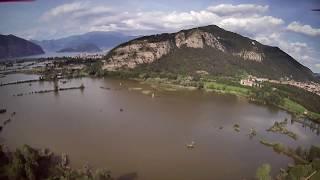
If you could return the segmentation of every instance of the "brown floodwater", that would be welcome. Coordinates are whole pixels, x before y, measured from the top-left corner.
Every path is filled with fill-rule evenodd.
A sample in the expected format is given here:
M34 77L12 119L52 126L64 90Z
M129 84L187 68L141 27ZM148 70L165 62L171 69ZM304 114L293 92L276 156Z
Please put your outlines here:
M313 144L319 144L319 135L298 123L289 123L288 128L298 135L298 140L294 140L284 135L277 134L265 131L276 121L282 121L285 117L290 120L291 116L282 110L250 103L244 99L196 90L163 91L135 81L103 78L83 78L68 80L66 84L60 83L60 87L79 86L82 82L86 87L83 91L79 90L62 91L58 93L35 94L20 96L13 96L14 94L25 93L53 88L53 82L38 82L0 87L0 108L6 108L8 112L0 115L0 123L9 118L11 112L17 113L11 122L5 126L0 135L0 142L6 144L11 150L26 144L39 148L48 148L56 153L67 153L70 158L72 167L79 168L86 164L94 168L106 168L111 171L113 176L131 175L143 180L172 179L176 180L199 179L207 180L212 179L249 179L254 177L257 167L264 163L269 163L272 167L272 174L278 173L280 168L284 167L293 162L290 158L275 152L270 148L259 143L260 138L273 142L280 142L293 148L300 145L306 148ZM0 79L0 83L26 79L37 79L37 75L12 74ZM127 89L138 87L155 92L155 98L144 94L140 91ZM251 139L247 136L251 128L256 129L258 135ZM240 125L240 132L234 131L232 126L236 123ZM194 140L195 148L189 149L185 146ZM110 88L109 90L100 87Z

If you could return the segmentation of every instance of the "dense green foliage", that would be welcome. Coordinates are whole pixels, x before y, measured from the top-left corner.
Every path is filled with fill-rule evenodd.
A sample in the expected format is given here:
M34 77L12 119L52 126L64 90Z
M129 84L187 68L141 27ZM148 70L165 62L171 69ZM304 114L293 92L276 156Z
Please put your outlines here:
M218 91L225 93L237 95L244 96L249 96L250 94L250 89L243 87L238 86L230 85L214 82L209 82L205 83L205 89L210 89Z
M318 180L320 177L320 148L317 146L311 146L310 150L305 150L298 146L296 150L290 148L290 147L286 148L283 144L279 143L271 143L264 140L260 140L260 143L273 148L273 150L281 154L284 154L290 157L295 161L295 165L293 165L289 166L287 170L282 170L280 174L277 177L277 179L284 180L300 180L310 176L310 180ZM257 172L258 175L258 173L264 175L262 168L259 168Z
M262 88L259 88L253 89L253 92L252 97L257 100L264 103L272 105L277 105L275 106L282 104L283 102L282 98L278 91L269 86L264 85Z
M41 179L56 180L60 179L75 180L81 179L92 180L109 180L114 179L110 176L110 172L102 169L94 171L90 170L89 168L85 168L81 170L74 170L67 166L67 164L62 163L63 161L60 157L56 156L52 153L47 151L40 151L32 148L29 146L25 145L20 149L15 150L17 151L11 152L4 152L1 145L0 148L0 179L7 180L36 180Z
M295 166L290 168L289 171L287 178L287 179L294 180L299 180L305 177L306 177L313 172L312 167L311 165L297 165Z
M269 164L263 164L262 166L257 169L256 174L256 178L259 180L270 180L272 179L270 175L271 167Z
M302 89L293 86L280 84L273 84L271 85L279 90L279 94L283 97L286 97L303 106L307 109L314 112L320 113L320 96Z
M101 61L97 61L87 65L87 70L85 71L87 71L89 75L99 76L103 76L104 74L104 70L103 72L102 67L103 63Z
M311 147L308 154L308 160L312 161L313 160L317 160L315 159L320 158L320 147L316 146L312 145L314 146L311 146Z

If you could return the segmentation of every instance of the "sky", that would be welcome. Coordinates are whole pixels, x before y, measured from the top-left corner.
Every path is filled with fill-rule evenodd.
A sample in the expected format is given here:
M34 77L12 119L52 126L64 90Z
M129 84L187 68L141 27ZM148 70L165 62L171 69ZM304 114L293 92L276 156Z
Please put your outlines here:
M320 9L320 0L211 0L102 0L37 0L33 1L13 2L4 2L0 3L0 34L13 34L28 39L42 40L49 39L55 39L72 35L80 34L92 31L112 31L121 32L128 35L147 35L166 32L174 32L188 28L213 24L230 31L236 32L240 34L254 39L264 44L279 47L304 65L310 68L312 71L320 73L320 11L314 11L314 9Z

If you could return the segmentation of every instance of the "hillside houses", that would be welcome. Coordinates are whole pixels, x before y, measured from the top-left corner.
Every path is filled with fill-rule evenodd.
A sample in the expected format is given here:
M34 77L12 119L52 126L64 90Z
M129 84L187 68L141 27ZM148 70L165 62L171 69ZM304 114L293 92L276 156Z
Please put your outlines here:
M256 87L262 87L262 83L267 81L268 82L278 84L284 84L294 86L305 90L316 94L320 96L320 85L319 83L311 82L300 82L292 80L278 81L280 80L271 80L264 78L259 78L252 76L248 76L248 78L240 80L240 84L245 86Z

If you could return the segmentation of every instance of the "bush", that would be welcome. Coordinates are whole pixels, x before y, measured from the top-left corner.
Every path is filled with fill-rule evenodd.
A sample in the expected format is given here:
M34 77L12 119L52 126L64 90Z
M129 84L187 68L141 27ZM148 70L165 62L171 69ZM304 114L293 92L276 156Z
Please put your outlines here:
M272 89L271 87L265 86L262 88L254 89L252 97L258 100L267 103L265 104L274 105L278 105L282 104L283 101L280 95L277 91Z
M313 169L314 169L318 171L320 170L320 159L316 159L318 160L313 160L312 165Z
M1 151L2 147L0 145L1 159L5 158L8 160L3 164L1 164L0 169L0 179L25 180L48 179L48 180L65 179L76 180L80 179L95 180L108 180L113 179L110 174L110 172L102 169L95 171L91 171L90 169L84 170L75 170L70 168L62 167L59 158L53 154L43 153L26 145L19 149L14 152L10 152L4 153Z
M259 180L271 180L270 172L271 170L271 166L268 164L264 164L258 168L256 172L256 178Z
M316 146L312 145L314 146L310 146L312 147L310 148L308 157L309 161L315 160L316 159L320 159L320 147Z
M317 95L313 93L307 91L303 89L288 85L278 84L272 84L272 86L276 87L279 91L280 94L284 97L289 97L294 101L300 104L309 110L315 112L320 113L320 96Z
M101 61L98 61L89 65L87 70L90 76L91 75L100 76L104 75L104 71L102 69L102 65L103 65Z
M279 143L276 143L273 147L274 151L279 152L277 153L281 153L285 151L286 149L284 145Z
M300 180L305 177L306 177L312 173L313 171L311 165L297 165L295 166L291 168L289 168L288 174L288 178L286 179L295 180Z

